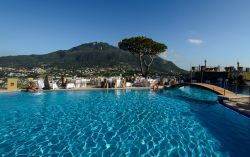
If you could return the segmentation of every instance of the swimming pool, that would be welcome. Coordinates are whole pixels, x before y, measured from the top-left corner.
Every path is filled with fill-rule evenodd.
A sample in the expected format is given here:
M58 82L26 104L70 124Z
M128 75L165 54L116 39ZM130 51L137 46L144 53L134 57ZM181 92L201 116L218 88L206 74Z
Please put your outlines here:
M170 90L153 91L147 90L92 90L90 91L50 91L40 94L16 92L0 94L0 120L1 124L0 133L0 153L4 156L51 156L162 156L248 156L248 150L250 147L250 119L228 109L214 101L195 101L187 97L180 97L182 91Z

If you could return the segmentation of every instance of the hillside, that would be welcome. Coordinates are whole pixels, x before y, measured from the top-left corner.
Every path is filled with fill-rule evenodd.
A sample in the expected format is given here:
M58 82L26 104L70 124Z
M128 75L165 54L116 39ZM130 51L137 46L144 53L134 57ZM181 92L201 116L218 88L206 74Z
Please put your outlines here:
M130 54L129 52L121 50L118 48L110 45L106 43L98 42L89 43L80 45L72 48L68 50L61 50L54 52L42 55L26 55L12 56L0 57L0 66L5 67L21 67L30 68L42 66L51 66L66 69L81 67L93 67L93 66L101 68L116 67L126 67L128 71L139 71L138 66L138 62L135 57ZM187 72L177 67L174 63L165 60L159 57L156 57L150 71L168 75L173 74L181 74Z

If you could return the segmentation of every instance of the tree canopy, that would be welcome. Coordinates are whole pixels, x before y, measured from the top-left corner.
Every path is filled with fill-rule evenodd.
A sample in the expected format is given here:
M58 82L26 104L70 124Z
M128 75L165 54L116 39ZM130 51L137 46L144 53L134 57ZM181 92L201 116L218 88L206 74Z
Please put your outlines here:
M137 58L138 58L138 62L141 70L142 76L147 77L148 75L149 69L152 63L153 63L154 57L161 53L166 51L167 47L165 44L161 43L159 43L149 38L141 36L137 37L133 37L126 39L124 39L118 43L119 48L125 50L129 51L131 53Z

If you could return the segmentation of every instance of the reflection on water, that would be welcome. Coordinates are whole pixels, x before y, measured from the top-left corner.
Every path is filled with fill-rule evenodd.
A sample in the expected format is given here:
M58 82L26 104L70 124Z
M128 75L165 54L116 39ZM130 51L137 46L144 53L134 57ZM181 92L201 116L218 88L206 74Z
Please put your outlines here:
M185 87L176 88L172 89L173 92L171 93L178 95L178 96L187 98L197 101L206 101L210 102L217 101L218 97L217 99L217 94L216 94L212 92L211 91L196 87L188 86L183 86Z

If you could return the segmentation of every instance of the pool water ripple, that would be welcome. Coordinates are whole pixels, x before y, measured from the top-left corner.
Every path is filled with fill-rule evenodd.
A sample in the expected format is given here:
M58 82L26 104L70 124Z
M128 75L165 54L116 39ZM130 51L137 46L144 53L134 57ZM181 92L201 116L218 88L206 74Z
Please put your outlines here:
M0 95L0 121L2 125L0 131L0 153L3 156L17 156L21 155L26 156L233 156L237 155L246 156L247 149L250 145L249 140L250 140L249 129L250 120L227 109L215 102L214 104L188 101L179 97L174 93L167 91L156 92L147 90L112 90L108 91L73 91L45 92L40 95L36 95L28 93L16 93ZM218 127L218 124L226 123L222 120L234 121L235 118L239 120L237 127L234 122L230 125L236 133L239 129L241 134L231 134L237 140L230 144L224 144L231 140L230 137L217 135L220 133L233 133L223 129L229 129ZM240 144L241 148L235 149L234 144ZM209 112L213 117L208 116ZM221 117L226 118L221 120Z

